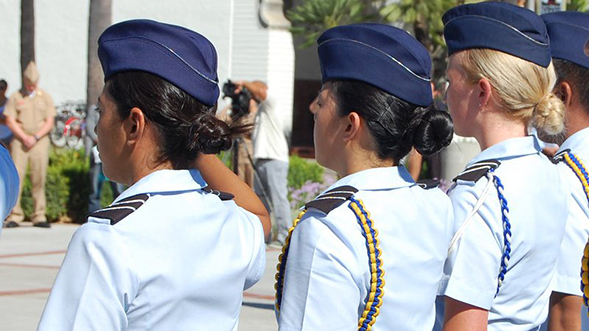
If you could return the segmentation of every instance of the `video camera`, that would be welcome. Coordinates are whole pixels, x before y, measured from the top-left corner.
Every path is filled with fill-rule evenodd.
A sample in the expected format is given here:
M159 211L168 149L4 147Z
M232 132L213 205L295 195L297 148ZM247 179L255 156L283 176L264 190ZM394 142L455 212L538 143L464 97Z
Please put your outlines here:
M235 121L240 118L244 116L249 114L250 101L252 98L252 93L243 86L240 93L235 93L237 86L229 79L223 86L222 92L224 98L229 97L232 101L231 105L232 111L232 120Z

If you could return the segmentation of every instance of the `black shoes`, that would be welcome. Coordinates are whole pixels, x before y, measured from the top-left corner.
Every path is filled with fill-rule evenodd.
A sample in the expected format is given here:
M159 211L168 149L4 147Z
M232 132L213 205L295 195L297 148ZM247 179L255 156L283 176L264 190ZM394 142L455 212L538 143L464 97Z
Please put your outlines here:
M49 223L46 221L40 221L42 222L37 222L33 223L33 226L36 227L45 228L49 228L51 227L50 223Z
M17 222L13 221L5 221L3 227L6 228L12 228L19 227L19 224Z
M51 228L51 224L46 221L41 221L37 222L34 222L33 225L34 227L45 228ZM4 228L15 228L20 226L19 223L18 223L14 221L5 221L3 225Z

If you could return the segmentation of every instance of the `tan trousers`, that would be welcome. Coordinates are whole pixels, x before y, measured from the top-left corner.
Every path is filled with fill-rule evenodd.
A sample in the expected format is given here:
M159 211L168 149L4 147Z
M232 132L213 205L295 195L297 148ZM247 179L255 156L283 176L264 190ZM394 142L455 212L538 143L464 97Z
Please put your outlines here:
M30 171L32 187L33 211L31 219L34 223L39 222L46 221L46 205L45 186L47 174L50 141L48 136L45 136L34 145L30 150L26 150L23 144L19 140L15 139L11 142L11 155L15 164L20 179L19 190L19 197L15 206L8 218L9 221L14 221L19 222L24 220L24 213L21 205L23 186L28 164L30 167Z
M253 166L251 162L251 158L253 158L253 145L251 139L244 138L239 145L238 152L238 158L237 173L239 178L241 179L252 188L254 187L254 170Z

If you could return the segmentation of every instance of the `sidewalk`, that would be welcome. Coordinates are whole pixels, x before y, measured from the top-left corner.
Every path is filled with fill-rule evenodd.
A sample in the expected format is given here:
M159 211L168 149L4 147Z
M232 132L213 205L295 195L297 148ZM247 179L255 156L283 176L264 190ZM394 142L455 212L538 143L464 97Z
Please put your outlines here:
M0 238L0 312L1 330L14 331L24 331L35 330L56 275L63 260L70 238L79 225L63 224L53 224L51 229L34 228L28 223L24 223L20 228L3 229ZM267 262L265 275L259 283L244 293L243 305L240 319L239 330L246 331L276 331L277 327L273 311L274 295L274 275L279 250L275 248L267 248Z

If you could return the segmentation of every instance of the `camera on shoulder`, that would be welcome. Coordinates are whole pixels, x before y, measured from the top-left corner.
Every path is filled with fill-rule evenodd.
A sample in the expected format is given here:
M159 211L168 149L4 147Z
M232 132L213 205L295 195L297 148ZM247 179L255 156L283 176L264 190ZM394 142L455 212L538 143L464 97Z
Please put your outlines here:
M224 98L228 97L232 100L231 104L232 114L231 116L234 121L250 113L249 112L250 101L252 98L252 94L247 88L243 87L239 93L235 93L237 86L229 79L223 86L222 90Z

